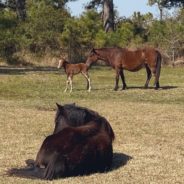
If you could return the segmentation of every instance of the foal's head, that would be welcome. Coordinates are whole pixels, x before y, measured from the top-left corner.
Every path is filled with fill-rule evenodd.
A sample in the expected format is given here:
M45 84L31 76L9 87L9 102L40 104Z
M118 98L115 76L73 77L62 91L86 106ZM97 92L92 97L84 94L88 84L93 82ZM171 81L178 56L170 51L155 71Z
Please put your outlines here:
M65 63L67 63L69 62L64 59L65 58L60 58L58 64L57 68L59 69L64 66Z

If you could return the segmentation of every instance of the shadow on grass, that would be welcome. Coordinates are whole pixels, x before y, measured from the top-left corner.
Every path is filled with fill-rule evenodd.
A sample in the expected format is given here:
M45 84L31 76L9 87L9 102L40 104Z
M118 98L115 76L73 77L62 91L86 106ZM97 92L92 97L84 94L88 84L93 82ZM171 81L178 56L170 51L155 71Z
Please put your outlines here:
M148 87L148 88L136 86L130 86L126 88L129 89L141 89L145 90L154 89L154 87ZM166 90L178 88L178 86L162 86L157 90Z
M121 92L128 90L134 89L138 89L145 90L154 89L154 87L149 87L147 88L143 87L139 86L141 87L137 86L131 86L127 87L125 90L121 90L123 89L119 87L117 91L123 91ZM105 87L101 86L103 87L94 87L94 88L92 87L91 91L96 91L107 90L116 92L113 88L113 87L108 86L110 87ZM177 86L162 86L157 90L166 90L175 89L179 87ZM74 89L77 91L81 91L84 89Z
M0 66L0 75L23 75L27 73L28 72L54 72L52 71L57 72L59 72L57 68L55 67L27 67L25 68L21 67L17 68L19 67L14 67Z
M113 159L112 168L109 170L111 171L115 170L127 164L129 160L133 159L134 158L130 156L123 153L114 153L113 155Z
M5 175L9 177L17 177L30 179L34 180L35 179L42 179L45 171L45 169L43 168L36 169L32 167L33 168L31 168L27 166L23 168L14 168L7 170L6 174ZM132 157L128 155L121 153L114 153L113 156L113 160L112 167L108 170L106 170L106 173L111 172L127 164L127 163ZM59 179L70 177L74 177L79 175L71 175L69 176L62 177ZM87 176L98 172L90 172L92 173L84 174L84 176ZM102 173L104 172L100 172L98 173Z

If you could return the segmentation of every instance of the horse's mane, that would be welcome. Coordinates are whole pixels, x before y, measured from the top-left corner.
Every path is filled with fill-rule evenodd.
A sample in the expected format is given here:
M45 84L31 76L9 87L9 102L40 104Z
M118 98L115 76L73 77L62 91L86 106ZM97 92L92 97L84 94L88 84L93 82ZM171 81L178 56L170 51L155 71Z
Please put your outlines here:
M69 61L64 58L60 58L63 60L63 63L71 63Z
M78 106L74 104L67 104L63 106L63 107L66 112L69 119L69 121L74 123L79 122L80 122L82 118L83 119L87 122L95 119L99 117L99 114L96 112L87 108Z
M94 50L102 50L100 51L106 50L113 49L111 50L118 49L116 50L123 49L122 47L116 46L114 47L109 47L95 48L91 49Z
M66 114L67 114L68 122L70 122L70 126L75 126L73 127L80 126L84 125L92 121L97 122L95 123L100 123L109 134L112 140L114 140L115 136L113 131L108 121L102 116L97 113L97 112L87 108L78 106L74 104L67 104L63 106L63 108ZM60 117L60 113L57 113L56 115L56 119L57 119L59 115Z

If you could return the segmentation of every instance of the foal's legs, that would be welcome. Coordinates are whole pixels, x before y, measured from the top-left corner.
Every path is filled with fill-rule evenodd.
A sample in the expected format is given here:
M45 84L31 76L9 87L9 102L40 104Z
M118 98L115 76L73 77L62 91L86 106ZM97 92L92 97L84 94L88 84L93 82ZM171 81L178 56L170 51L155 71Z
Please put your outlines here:
M70 88L70 93L71 93L73 89L72 80L72 76L69 76L69 80Z
M67 91L69 84L70 86L70 94L72 91L72 76L67 76L66 87L64 91L65 92Z
M91 83L90 78L87 72L81 72L84 77L86 78L87 82L87 89L90 93L91 89Z
M66 86L65 90L63 91L66 92L67 91L69 83L71 83L69 81L69 77L67 77Z
M127 86L125 80L123 69L121 69L120 72L120 74L123 86L122 85L122 90L125 90Z
M147 88L148 88L149 82L152 76L150 68L149 69L148 65L145 65L146 70L147 74L147 79L144 87Z

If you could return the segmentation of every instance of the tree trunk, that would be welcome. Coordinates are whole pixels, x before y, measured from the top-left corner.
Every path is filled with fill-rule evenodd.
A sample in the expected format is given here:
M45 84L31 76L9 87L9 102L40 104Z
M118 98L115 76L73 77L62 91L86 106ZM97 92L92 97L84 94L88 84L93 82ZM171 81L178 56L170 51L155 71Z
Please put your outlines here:
M114 31L114 13L113 0L104 0L103 5L103 14L102 12L103 23L105 31L106 32L110 31Z
M160 21L164 20L163 19L163 7L158 5L158 6L160 13Z
M16 9L18 18L22 21L24 21L26 18L26 0L16 0Z

